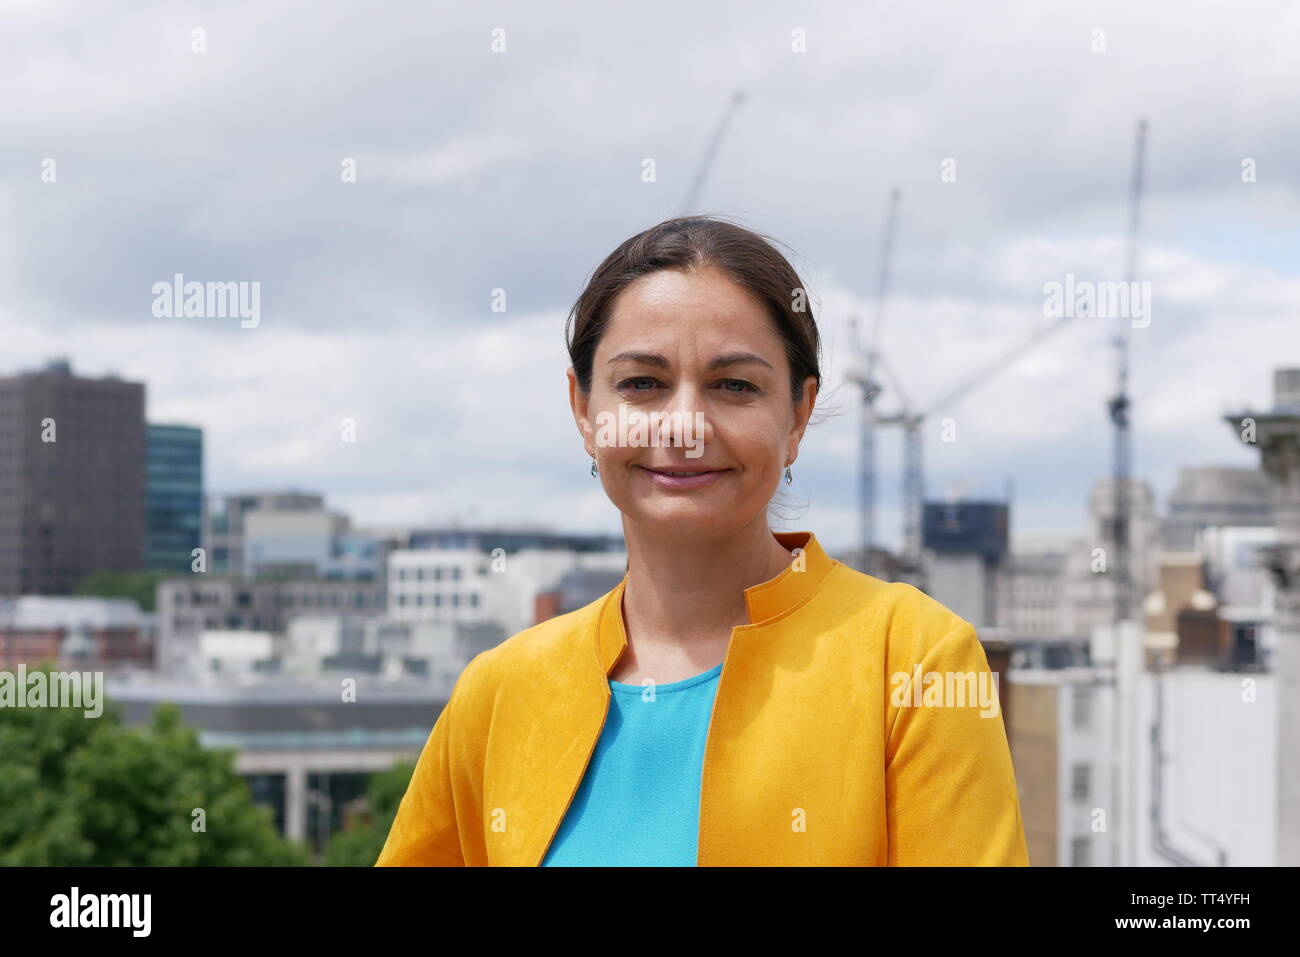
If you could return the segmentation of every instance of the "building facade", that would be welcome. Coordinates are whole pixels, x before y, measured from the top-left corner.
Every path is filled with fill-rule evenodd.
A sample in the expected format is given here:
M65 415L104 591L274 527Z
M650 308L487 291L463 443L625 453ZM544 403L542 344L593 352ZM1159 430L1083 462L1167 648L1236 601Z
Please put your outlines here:
M66 360L53 360L42 370L0 379L0 595L67 595L90 573L100 570L126 572L143 570L145 557L146 451L145 385L110 377L94 379L75 376Z
M183 573L190 570L194 551L202 545L203 490L203 453L202 430L193 426L151 424L147 426L146 514L147 522L145 564L148 569L170 573Z

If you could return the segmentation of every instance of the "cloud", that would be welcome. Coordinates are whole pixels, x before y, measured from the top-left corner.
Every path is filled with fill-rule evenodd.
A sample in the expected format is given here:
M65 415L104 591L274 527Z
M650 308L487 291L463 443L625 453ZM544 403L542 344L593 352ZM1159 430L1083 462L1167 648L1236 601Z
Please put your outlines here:
M292 483L319 488L365 521L460 516L618 529L618 515L589 476L564 393L563 317L593 267L625 237L679 210L722 111L735 89L747 94L718 149L700 202L792 243L821 308L830 399L854 405L842 387L847 315L873 316L879 239L888 189L904 191L883 342L912 402L924 407L1045 324L1042 285L1065 275L1119 278L1134 122L1151 121L1140 265L1155 294L1152 326L1133 335L1137 469L1165 491L1179 464L1250 460L1215 419L1233 401L1267 402L1272 367L1300 361L1294 309L1300 280L1300 138L1292 121L1300 11L1281 1L1242 9L1110 2L1065 9L1017 1L992 14L976 6L823 4L795 11L776 3L706 6L668 0L652 7L418 4L383 9L302 3L8 5L0 45L0 101L8 143L0 162L0 297L1 375L67 352L79 371L115 371L148 382L150 417L191 421L207 429L209 483L220 489ZM1088 485L1109 468L1107 328L1079 320L931 419L925 452L932 494L955 484L993 495L1015 478L1017 526L1079 522ZM804 520L834 546L853 543L857 444L852 413L810 431L790 495L812 499ZM177 272L202 280L260 280L264 323L256 330L152 318L150 285ZM897 435L881 437L881 514L897 516ZM934 430L944 416L955 419L958 441L944 444ZM355 447L337 440L342 417L357 419ZM357 183L341 181L344 158L358 159ZM57 160L58 182L41 182L43 159ZM1258 182L1240 181L1245 157L1257 162ZM943 160L956 160L957 182L939 180ZM506 30L507 53L491 52L495 28ZM207 52L192 51L194 28L206 29ZM491 311L496 289L506 290L509 312ZM1106 30L1106 52L1092 52L1094 29Z

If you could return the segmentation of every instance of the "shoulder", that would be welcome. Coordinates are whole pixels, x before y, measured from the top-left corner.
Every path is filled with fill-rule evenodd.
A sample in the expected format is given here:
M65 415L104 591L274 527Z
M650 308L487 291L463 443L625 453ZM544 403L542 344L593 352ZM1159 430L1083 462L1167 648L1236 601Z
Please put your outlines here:
M904 582L889 582L859 571L837 560L829 573L822 589L829 608L856 633L864 633L883 643L890 658L896 661L921 661L933 653L940 644L973 643L978 646L978 638L973 625L939 601L912 585Z
M464 686L466 696L478 697L491 693L503 684L519 679L529 680L539 675L546 675L553 679L580 661L579 657L584 651L594 657L597 622L600 611L611 592L607 593L586 606L552 618L516 633L499 644L476 655L467 665L457 683L457 690Z

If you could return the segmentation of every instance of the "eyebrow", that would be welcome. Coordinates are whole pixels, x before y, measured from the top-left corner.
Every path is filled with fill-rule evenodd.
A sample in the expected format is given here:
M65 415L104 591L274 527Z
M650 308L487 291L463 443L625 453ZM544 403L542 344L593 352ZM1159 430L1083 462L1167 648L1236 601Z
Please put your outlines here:
M709 362L707 369L711 370L744 363L757 363L773 370L771 363L756 354L745 352L731 352L719 355ZM610 364L620 361L632 361L667 369L670 364L662 354L629 351L620 353L608 360Z

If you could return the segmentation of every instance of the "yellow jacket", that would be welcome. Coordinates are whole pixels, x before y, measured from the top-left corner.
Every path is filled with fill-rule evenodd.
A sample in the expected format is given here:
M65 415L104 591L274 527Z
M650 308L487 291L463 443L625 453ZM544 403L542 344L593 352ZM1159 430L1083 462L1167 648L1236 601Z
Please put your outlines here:
M828 557L811 532L776 535L796 556L779 577L744 590L750 623L733 629L716 693L703 761L698 839L698 865L1028 865L1028 858L1015 779L1000 708L982 707L957 689L991 684L986 656L972 625L909 584L883 582ZM559 828L602 731L610 696L608 677L626 644L620 603L627 578L596 602L522 631L468 663L430 734L376 865L539 865Z

